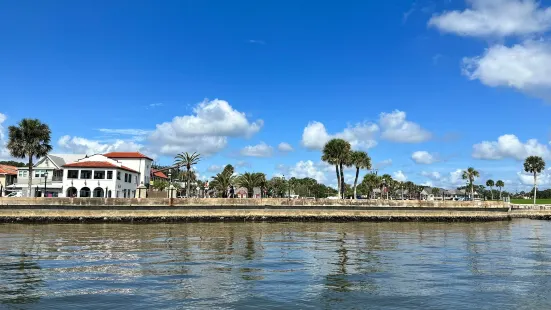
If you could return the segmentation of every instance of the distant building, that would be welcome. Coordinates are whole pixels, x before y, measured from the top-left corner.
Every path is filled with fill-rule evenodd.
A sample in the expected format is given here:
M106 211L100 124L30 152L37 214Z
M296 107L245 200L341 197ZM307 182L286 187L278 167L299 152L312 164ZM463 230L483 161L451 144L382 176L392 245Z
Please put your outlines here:
M0 196L4 196L6 194L8 186L12 185L12 184L16 183L17 179L17 174L18 168L13 166L4 165L0 165Z
M125 166L130 168L136 171L140 174L139 184L143 184L149 187L151 175L151 167L153 159L139 152L112 152L110 153L104 154L104 156L117 161L121 163Z

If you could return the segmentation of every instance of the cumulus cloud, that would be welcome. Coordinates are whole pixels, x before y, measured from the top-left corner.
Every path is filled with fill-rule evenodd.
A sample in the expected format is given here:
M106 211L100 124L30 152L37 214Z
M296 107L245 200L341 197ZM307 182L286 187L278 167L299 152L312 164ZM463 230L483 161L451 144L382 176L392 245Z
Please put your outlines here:
M138 136L142 136L147 135L151 133L151 131L142 129L116 129L102 128L98 130L103 133L117 135L125 135Z
M227 101L216 99L211 101L204 101L198 104L193 110L194 114L174 117L172 121L159 124L149 137L150 142L164 155L174 155L182 150L195 151L205 155L209 155L218 152L227 146L228 138L249 137L256 133L263 127L263 120L257 120L251 123L247 118L245 113L235 110Z
M244 156L255 157L271 157L273 152L273 148L265 143L263 142L253 146L247 146L242 149L240 153Z
M478 80L485 85L493 87L501 86L513 88L522 91L538 96L549 98L549 93L545 89L551 87L551 44L544 42L526 41L526 42L509 47L500 44L492 46L485 51L483 55L469 58L464 58L463 63L463 72L470 80Z
M293 147L288 143L284 142L281 142L278 146L278 150L281 152L291 152L293 151Z
M11 156L7 148L7 140L5 132L4 123L8 117L4 114L0 113L0 160L6 160L11 159Z
M326 177L324 171L319 169L319 166L310 160L306 161L300 161L293 166L289 168L289 173L290 177L301 178L309 177L314 179L321 183L326 182Z
M442 175L440 173L435 171L433 172L422 171L421 174L423 176L435 181L440 181L442 179Z
M381 113L379 120L379 124L381 128L381 138L389 141L405 143L417 143L426 141L433 137L431 133L424 129L418 124L406 120L406 113L402 111L396 110L390 113Z
M548 170L544 171L537 176L537 185L540 186L546 186L551 185L551 174L549 168ZM525 171L522 171L517 173L518 178L520 182L524 185L530 186L532 187L534 183L533 174L524 172Z
M473 151L472 156L477 159L498 160L506 158L510 158L518 160L523 160L527 157L533 155L545 158L550 158L550 151L548 146L541 144L535 139L528 140L524 143L519 140L515 135L509 134L500 136L496 141L486 141L473 145Z
M369 149L377 145L375 138L375 134L380 130L376 124L366 122L357 124L353 126L350 125L341 132L331 135L327 131L323 123L315 121L309 123L304 129L302 137L302 145L308 149L315 150L321 150L330 139L337 138L341 138L347 140L355 148Z
M550 29L551 25L551 9L541 7L539 2L532 0L470 0L466 2L471 6L463 11L456 10L434 15L428 22L429 26L435 27L443 32L452 33L462 36L481 37L493 37L524 36L536 33L542 33Z
M112 143L105 143L100 141L92 140L80 137L73 137L66 135L60 138L57 143L59 147L65 151L78 154L98 154L111 152L118 151L139 151L143 149L143 145L131 141L117 140ZM153 156L150 152L149 156Z
M411 155L412 160L418 164L430 164L434 163L438 161L436 156L426 151L416 151Z
M405 182L407 180L407 176L400 170L393 173L393 179L400 182Z
M463 169L457 169L446 174L435 171L430 172L428 171L421 171L420 175L429 179L425 184L428 184L430 181L430 186L434 186L446 188L455 188L466 184L466 181L462 179Z
M393 162L392 159L386 159L379 162L377 162L374 166L373 164L374 169L383 169L392 165Z
M222 171L224 167L222 166L216 165L212 165L207 168L208 173L209 172L216 173L218 173Z

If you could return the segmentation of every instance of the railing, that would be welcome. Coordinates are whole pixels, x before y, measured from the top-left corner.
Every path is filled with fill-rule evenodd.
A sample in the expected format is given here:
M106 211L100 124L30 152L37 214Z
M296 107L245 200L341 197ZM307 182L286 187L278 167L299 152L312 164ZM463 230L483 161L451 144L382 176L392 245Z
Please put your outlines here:
M59 182L63 180L63 177L61 176L53 176L51 179L51 181L55 182Z

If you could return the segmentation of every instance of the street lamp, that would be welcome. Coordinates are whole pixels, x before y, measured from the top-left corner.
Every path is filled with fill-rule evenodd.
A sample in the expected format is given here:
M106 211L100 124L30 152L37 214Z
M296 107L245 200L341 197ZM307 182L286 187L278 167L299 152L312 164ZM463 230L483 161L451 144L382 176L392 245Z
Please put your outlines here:
M46 197L46 185L48 174L47 170L44 174L44 182L45 180L44 186L44 190L43 197Z
M168 189L170 193L170 198L172 198L172 194L171 185L172 180L171 177L172 177L171 168L168 173L169 183L169 187Z

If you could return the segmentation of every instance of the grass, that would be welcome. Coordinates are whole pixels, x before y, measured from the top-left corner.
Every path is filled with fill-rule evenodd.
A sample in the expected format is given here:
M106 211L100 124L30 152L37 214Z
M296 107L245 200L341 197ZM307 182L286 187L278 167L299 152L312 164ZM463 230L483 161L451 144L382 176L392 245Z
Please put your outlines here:
M511 203L516 204L532 204L534 200L530 199L511 199ZM551 199L536 199L536 204L551 204Z

